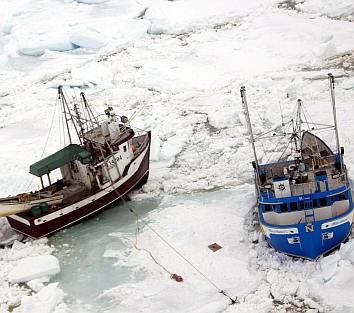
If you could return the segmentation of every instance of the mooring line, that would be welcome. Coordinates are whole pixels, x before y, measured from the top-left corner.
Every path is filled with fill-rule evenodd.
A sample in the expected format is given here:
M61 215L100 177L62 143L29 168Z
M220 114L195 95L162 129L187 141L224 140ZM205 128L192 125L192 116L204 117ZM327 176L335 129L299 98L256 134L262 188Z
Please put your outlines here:
M183 278L179 275L175 274L170 271L158 261L151 251L145 248L139 248L138 243L139 221L141 222L149 229L163 242L179 256L193 268L207 281L223 295L231 301L230 306L238 302L237 296L234 300L230 295L228 295L224 290L220 288L200 270L180 252L152 227L143 220L140 217L114 186L114 182L108 170L108 168L102 148L100 146L100 151L107 169L110 182L113 190L123 202L127 204L128 209L131 213L135 215L136 219L136 223L135 242L134 247L138 250L147 252L150 256L152 260L166 272L171 276L169 277L177 282L182 282ZM110 150L112 158L115 158L112 149ZM146 103L142 107L138 112L139 112L145 107ZM132 115L131 120L137 115L135 114ZM105 138L105 142L109 145L109 144ZM116 168L117 166L116 162L115 164ZM119 173L118 167L117 169L118 173Z
M237 297L233 298L224 290L222 289L215 283L195 265L189 260L160 234L151 226L146 222L140 218L140 217L125 199L120 194L113 186L111 181L112 187L117 194L123 201L127 205L128 209L136 218L136 223L135 240L134 247L140 251L144 251L149 254L153 261L159 266L167 273L170 275L170 278L175 280L178 282L184 281L182 277L176 274L174 274L170 271L158 261L151 251L145 248L139 248L138 244L139 222L143 223L146 227L152 231L161 241L171 249L188 264L201 276L222 294L226 297L231 301L230 305L233 305L239 302Z

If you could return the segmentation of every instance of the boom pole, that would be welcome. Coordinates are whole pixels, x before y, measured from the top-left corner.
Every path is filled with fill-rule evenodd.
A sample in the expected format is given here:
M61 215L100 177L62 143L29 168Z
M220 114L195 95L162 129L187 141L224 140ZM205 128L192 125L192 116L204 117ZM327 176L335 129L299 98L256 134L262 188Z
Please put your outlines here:
M58 89L59 99L61 99L63 106L64 113L66 122L67 129L69 137L70 144L72 144L72 143L69 126L68 121L71 120L78 138L78 139L81 145L82 143L82 142L80 134L75 121L74 118L74 117L78 120L78 124L82 123L81 122L80 117L79 115L74 115L70 112L70 109L66 99L63 92L62 87L63 86L59 86ZM75 114L77 114L78 113L77 108L75 110L75 102L74 104L74 110ZM70 119L67 118L67 115L71 116L70 117Z
M343 166L340 146L339 139L338 129L336 113L335 93L335 82L334 77L331 72L328 74L330 89L331 99L333 112L334 124L335 134L336 138L337 152L340 159L341 172L342 170L343 172Z
M259 169L259 165L257 155L256 153L255 142L251 123L250 118L247 101L246 96L246 90L244 86L242 86L240 90L243 107L244 107L245 111L246 120L248 128L252 146L254 157L255 162L256 178L257 183L256 184L257 192L260 196L260 186Z
M80 92L80 96L83 102L89 118L88 118L90 122L92 127L95 127L93 126L94 122L98 127L99 123L96 118L92 111L91 107L87 101L85 96L84 92Z
M72 144L71 136L69 127L67 115L66 108L67 105L66 102L62 89L62 86L59 86L58 89L58 96L61 101L62 101L63 111L66 123L67 130L70 144ZM65 137L65 134L64 135ZM65 139L64 140L65 142Z

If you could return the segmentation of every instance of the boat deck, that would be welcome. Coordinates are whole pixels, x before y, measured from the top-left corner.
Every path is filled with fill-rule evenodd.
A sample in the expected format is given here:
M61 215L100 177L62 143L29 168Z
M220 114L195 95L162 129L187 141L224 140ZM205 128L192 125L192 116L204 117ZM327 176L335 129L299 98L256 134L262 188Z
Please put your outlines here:
M84 183L69 181L71 182L65 182L61 179L44 188L34 194L35 196L39 195L45 199L49 197L62 196L62 200L61 202L49 207L49 213L57 211L78 202L95 194L101 190L97 184L92 184L91 188L88 188ZM144 150L149 143L150 138L148 132L146 134L134 137L132 142L135 146L134 156L130 163L127 165L127 169L132 161L133 162ZM20 216L29 219L34 219L38 216L33 216L30 210L23 212L19 213ZM111 185L110 181L107 185ZM124 172L127 174L128 170Z
M298 196L315 193L316 192L323 192L337 189L346 185L347 180L345 172L341 174L334 161L333 157L325 161L323 164L314 166L311 160L305 160L300 167L300 165L293 162L286 162L263 165L260 166L261 171L263 171L263 175L260 175L261 184L260 189L264 197L269 198L274 197L275 192L273 183L274 179L285 178L289 178L290 189L292 196ZM317 176L321 176L326 178L320 180L316 179Z

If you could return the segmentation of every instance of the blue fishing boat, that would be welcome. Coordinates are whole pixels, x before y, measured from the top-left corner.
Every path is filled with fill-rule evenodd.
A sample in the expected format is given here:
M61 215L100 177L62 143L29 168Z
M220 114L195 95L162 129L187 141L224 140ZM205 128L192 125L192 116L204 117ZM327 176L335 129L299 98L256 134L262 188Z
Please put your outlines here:
M302 101L298 99L296 111L296 117L287 122L283 122L281 126L268 133L255 136L253 133L246 98L245 88L241 86L241 96L245 111L254 157L253 164L257 197L257 210L260 227L271 247L286 254L313 260L334 249L347 239L352 229L353 215L353 205L351 189L343 159L344 148L340 147L337 124L334 85L334 78L332 74L328 74L334 123L333 125L310 123L306 116ZM260 140L266 140L274 137L287 139L284 152L278 157L276 162L262 164L258 162L255 143ZM336 142L336 148L334 152L324 141L314 134L317 131L328 131L334 131Z

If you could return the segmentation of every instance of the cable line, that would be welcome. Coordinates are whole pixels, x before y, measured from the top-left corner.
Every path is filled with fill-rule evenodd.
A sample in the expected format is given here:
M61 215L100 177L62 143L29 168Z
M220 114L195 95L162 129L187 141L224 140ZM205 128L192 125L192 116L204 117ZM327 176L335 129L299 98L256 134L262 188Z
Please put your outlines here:
M166 245L172 250L188 264L208 282L222 294L226 297L231 301L231 305L238 303L237 297L233 298L229 295L215 283L204 273L186 257L179 251L151 226L143 220L140 217L130 205L114 187L111 179L111 185L114 190L127 206L130 212L135 215L136 219L136 226L137 224L135 235L135 240L134 247L138 250L142 250L148 253L155 263L158 265L166 272L170 275L170 277L178 282L183 281L182 277L176 274L172 274L167 268L157 261L157 260L149 250L144 248L139 248L137 242L138 244L139 221L150 230Z

